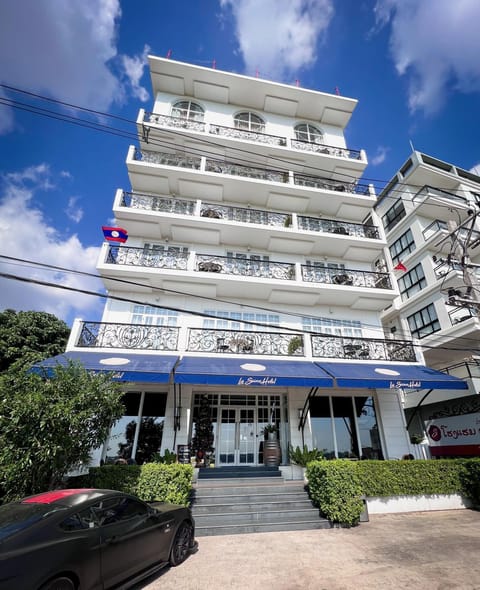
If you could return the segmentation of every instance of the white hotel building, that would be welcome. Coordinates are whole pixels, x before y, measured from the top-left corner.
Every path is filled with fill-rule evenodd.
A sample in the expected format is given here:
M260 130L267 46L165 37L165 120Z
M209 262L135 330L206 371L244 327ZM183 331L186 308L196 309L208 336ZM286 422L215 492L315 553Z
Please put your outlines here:
M127 413L103 448L103 458L110 461L124 441L126 423L134 423L135 436L125 448L138 460L142 428L148 423L164 423L160 453L189 444L200 399L207 394L214 422L215 466L261 464L262 428L272 420L277 425L284 465L288 463L288 445L322 448L327 457L398 458L411 450L401 402L404 390L411 388L464 388L462 380L425 368L420 350L411 340L383 331L380 315L398 297L383 227L374 208L377 198L372 187L359 181L368 162L364 152L347 145L344 133L357 102L353 99L150 56L149 62L154 96L152 112L139 111L137 146L129 146L126 163L132 188L116 191L113 208L117 225L129 231L127 244L104 243L97 266L109 294L101 322L76 320L64 358L80 359L89 369L114 370L114 378L124 383Z

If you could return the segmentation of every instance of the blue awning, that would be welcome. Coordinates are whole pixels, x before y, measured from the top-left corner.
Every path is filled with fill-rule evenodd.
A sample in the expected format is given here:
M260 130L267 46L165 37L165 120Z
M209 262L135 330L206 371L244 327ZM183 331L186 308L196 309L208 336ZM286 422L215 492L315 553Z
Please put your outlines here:
M35 364L32 369L36 373L45 375L49 377L53 375L54 368L59 365L66 366L69 361L79 362L88 370L99 372L112 372L113 381L130 382L145 382L168 383L173 368L179 356L172 356L116 353L91 351L71 351L60 355L46 359Z
M389 364L339 363L319 362L318 365L334 378L337 387L365 388L392 389L400 388L407 389L445 389L460 390L467 389L468 385L462 380L458 378L425 366L410 364L397 365Z
M174 372L174 383L181 383L220 385L232 385L252 387L278 386L333 387L333 379L320 367L313 362L303 361L290 361L236 358L206 357L183 357Z

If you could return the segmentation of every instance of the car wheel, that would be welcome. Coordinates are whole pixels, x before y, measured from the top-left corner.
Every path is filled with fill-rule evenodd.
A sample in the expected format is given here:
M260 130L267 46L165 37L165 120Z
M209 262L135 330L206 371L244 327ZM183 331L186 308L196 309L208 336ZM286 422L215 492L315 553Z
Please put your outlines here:
M178 529L174 539L170 554L170 557L169 561L171 566L176 566L182 563L186 558L192 547L193 541L193 528L191 524L186 522L183 522Z
M76 587L74 583L69 577L61 576L50 581L42 586L39 590L75 590Z

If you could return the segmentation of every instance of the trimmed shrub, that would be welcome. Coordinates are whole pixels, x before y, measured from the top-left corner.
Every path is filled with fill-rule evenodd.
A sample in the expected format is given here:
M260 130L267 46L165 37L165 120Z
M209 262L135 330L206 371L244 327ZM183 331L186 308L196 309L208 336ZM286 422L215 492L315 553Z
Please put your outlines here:
M135 495L145 501L160 501L188 506L193 480L193 469L191 465L148 463L143 465L105 465L101 467L91 468L89 474L71 480L69 485L79 485L101 489L112 489Z
M357 468L359 463L341 459L337 460L312 462L308 464L306 473L309 484L309 492L312 499L319 507L321 512L333 523L340 523L346 526L353 526L358 525L363 508L362 491Z
M469 498L477 509L480 509L480 459L473 459L471 460L465 460L463 466L464 467L460 474L460 479L464 495Z

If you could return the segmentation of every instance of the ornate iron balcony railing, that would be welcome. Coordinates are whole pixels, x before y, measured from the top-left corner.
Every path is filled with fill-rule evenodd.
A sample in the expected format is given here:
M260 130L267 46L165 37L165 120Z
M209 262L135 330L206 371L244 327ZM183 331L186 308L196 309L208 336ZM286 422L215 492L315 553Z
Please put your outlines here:
M136 192L128 192L124 191L122 195L121 206L139 210L156 211L168 213L184 214L189 215L194 215L195 209L195 201L170 197L166 197L144 194Z
M162 126L177 128L184 128L195 131L204 132L205 130L205 123L201 121L197 121L185 118L145 112L144 117L144 123L153 123Z
M286 333L272 326L269 331L257 331L192 328L188 329L186 351L191 352L229 354L243 354L305 357L305 343L310 339L313 358L331 358L365 360L380 360L410 362L416 362L414 347L412 341L406 341L354 338L317 334ZM138 350L179 351L178 338L180 328L168 326L155 326L139 324L131 324L96 322L83 322L80 331L76 346L87 348L106 348Z
M211 124L209 128L210 134L226 137L250 140L256 142L272 145L282 146L286 146L286 138L278 136L267 134L263 132L246 130L234 127L230 127L213 124Z
M80 347L97 348L115 348L145 350L172 351L178 350L178 334L179 328L175 327L143 325L139 324L105 323L101 322L83 322L76 346Z
M361 151L350 149L331 146L322 143L310 142L301 140L293 139L291 141L291 147L298 150L307 151L318 153L322 153L338 157L341 157L349 159L362 160Z
M324 232L345 235L375 239L379 239L380 237L377 226L345 222L321 218L317 218L302 216L297 216L299 229L310 231Z
M316 176L294 173L294 182L296 185L340 192L344 192L369 195L369 187L366 185L359 184L355 182L340 181Z
M189 156L183 153L170 153L136 149L134 156L135 160L156 164L168 166L172 166L192 169L199 170L201 166L201 157Z
M295 265L291 263L276 262L261 260L236 258L203 254L197 254L196 260L195 270L201 272L210 272L270 279L291 280L295 279Z
M252 166L247 166L226 161L206 158L206 171L211 172L236 176L265 180L272 182L289 183L289 173L286 171L271 170Z
M311 265L301 265L302 275L302 280L306 282L314 282L319 283L360 287L364 287L386 289L392 289L391 281L388 273L348 269L334 269L326 267L318 267Z
M156 268L183 270L187 269L188 256L188 252L173 252L169 251L125 246L119 246L110 244L108 250L106 262L110 264Z
M270 331L266 332L243 331L239 330L195 329L189 329L187 352L210 352L236 354L246 354L285 356L303 356L303 336L294 334ZM294 338L301 344L293 349L291 343Z
M336 337L325 335L311 335L312 349L312 356L323 358L336 358L362 360L384 360L410 362L416 362L415 350L411 341L399 341L375 339Z

